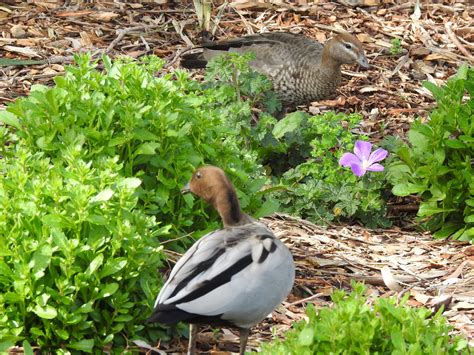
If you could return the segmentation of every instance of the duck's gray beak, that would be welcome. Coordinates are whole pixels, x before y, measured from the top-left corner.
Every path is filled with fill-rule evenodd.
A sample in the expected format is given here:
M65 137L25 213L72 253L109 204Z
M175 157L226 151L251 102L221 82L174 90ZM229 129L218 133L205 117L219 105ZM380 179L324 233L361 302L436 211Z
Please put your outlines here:
M181 193L184 194L191 192L189 182L181 189Z
M361 54L357 60L357 63L362 67L366 69L368 69L370 68L370 64L369 66L368 61L365 55Z

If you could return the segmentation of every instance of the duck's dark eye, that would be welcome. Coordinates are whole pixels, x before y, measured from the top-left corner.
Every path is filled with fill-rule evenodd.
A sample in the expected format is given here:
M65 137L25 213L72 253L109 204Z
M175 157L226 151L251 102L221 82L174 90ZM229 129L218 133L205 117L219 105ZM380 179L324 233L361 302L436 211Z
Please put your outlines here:
M199 179L202 177L202 174L199 172L196 172L195 176L198 180Z
M345 43L345 48L348 49L352 49L352 45L349 43Z

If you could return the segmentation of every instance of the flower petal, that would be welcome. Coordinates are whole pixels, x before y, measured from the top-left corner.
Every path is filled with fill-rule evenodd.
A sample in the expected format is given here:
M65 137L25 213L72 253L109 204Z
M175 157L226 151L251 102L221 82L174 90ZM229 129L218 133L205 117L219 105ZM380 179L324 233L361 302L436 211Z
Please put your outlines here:
M369 142L357 140L354 147L354 154L362 160L368 161L372 147L372 144Z
M385 159L387 157L388 153L388 151L381 148L378 148L378 149L371 153L369 158L368 163L370 165L376 162L378 162Z
M355 155L352 153L344 153L341 158L340 157L339 163L341 166L348 167L352 165L350 164L361 164L361 160Z
M351 164L351 168L353 172L356 176L360 177L366 174L366 169L360 164Z
M383 171L384 171L384 167L381 164L375 163L371 165L367 168L367 170L372 171L378 172Z

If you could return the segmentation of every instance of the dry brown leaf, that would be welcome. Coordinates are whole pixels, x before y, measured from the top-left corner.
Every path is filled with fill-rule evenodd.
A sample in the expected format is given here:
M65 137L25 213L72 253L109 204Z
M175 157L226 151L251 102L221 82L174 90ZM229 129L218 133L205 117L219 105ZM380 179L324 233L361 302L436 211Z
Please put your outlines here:
M453 305L453 308L458 309L470 309L468 310L474 309L474 303L462 301L463 302L459 302Z
M3 50L4 49L11 52L18 53L25 56L33 58L36 57L40 57L40 56L37 52L30 48L26 47L19 47L7 45L3 46Z
M411 290L410 293L414 298L415 300L419 302L423 305L427 304L431 298L431 296L427 295L424 293L419 292L415 290Z
M66 11L58 12L54 15L57 17L80 17L92 14L95 11L87 10L78 10L76 11Z
M10 32L13 38L22 38L26 36L26 32L23 27L24 26L19 25L15 25L10 28Z
M464 254L470 256L474 256L474 245L472 245L467 247L463 250L463 252Z
M92 19L101 21L105 22L109 22L114 19L120 16L120 14L113 12L109 12L106 11L102 12L96 12L89 15Z

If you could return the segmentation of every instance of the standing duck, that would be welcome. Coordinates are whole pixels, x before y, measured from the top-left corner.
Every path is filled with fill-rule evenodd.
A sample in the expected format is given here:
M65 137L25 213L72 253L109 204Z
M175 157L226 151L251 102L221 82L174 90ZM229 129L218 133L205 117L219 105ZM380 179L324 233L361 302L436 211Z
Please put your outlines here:
M225 325L238 328L240 332L240 354L244 354L250 328L261 321L279 304L285 299L291 290L294 281L295 269L292 256L288 248L264 225L242 212L234 187L221 169L211 166L205 166L195 171L189 183L184 187L183 192L192 192L213 206L218 212L223 222L223 228L210 233L200 239L179 259L157 297L153 312L147 321L170 325L182 321L190 324L190 334L188 354L194 354L198 324Z
M361 42L353 35L346 33L337 34L325 43L324 45L303 35L284 32L273 32L253 35L217 42L207 42L202 45L203 51L182 56L181 65L186 68L204 68L210 59L227 52L234 52L242 54L253 51L255 58L250 64L253 69L267 76L273 84L274 89L284 106L288 107L307 104L311 102L325 98L334 92L341 82L341 65L357 63L365 68L369 67Z

